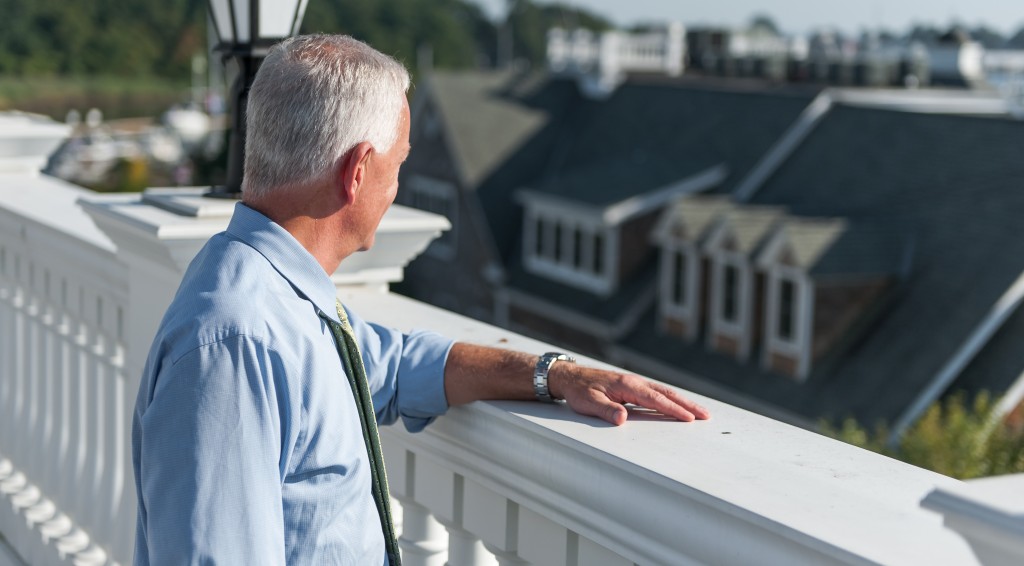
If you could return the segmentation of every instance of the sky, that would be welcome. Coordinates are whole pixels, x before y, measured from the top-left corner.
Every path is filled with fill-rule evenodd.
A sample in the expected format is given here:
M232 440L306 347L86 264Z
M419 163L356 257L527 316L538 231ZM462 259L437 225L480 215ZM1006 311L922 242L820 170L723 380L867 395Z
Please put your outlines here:
M675 20L688 25L700 24L741 25L747 23L754 13L767 13L784 32L801 33L823 27L830 27L852 32L881 27L898 32L906 30L916 22L944 27L955 21L972 26L983 24L1004 34L1011 34L1024 26L1024 0L771 0L705 0L701 2L678 0L560 0L565 3L593 10L624 26L640 22ZM476 0L494 17L503 13L505 0ZM543 3L548 0L534 0Z

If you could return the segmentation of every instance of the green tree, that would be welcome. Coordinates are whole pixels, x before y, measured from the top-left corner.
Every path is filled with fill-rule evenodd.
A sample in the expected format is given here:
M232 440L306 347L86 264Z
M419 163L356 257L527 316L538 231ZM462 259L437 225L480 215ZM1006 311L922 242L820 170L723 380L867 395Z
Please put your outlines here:
M986 49L1001 49L1006 46L1007 40L1001 33L994 29L983 25L980 25L970 30L970 34L973 39L981 43Z
M1007 41L1006 47L1012 49L1024 49L1024 27L1022 27L1014 34L1010 37Z
M840 440L899 459L908 463L954 477L964 479L1024 472L1024 430L1004 420L996 420L993 416L995 404L986 392L981 392L969 403L962 391L933 404L917 422L906 431L898 445L894 447L887 444L890 433L888 426L881 424L870 430L849 418L836 427L825 422L822 427L825 433Z
M415 67L417 52L422 45L432 47L434 65L444 68L465 68L474 67L489 54L487 41L494 37L493 26L485 17L479 7L464 0L325 0L309 3L302 27L303 33L344 33L364 41L404 62L407 66Z
M760 31L766 34L776 36L781 36L782 32L772 17L767 14L762 13L758 14L755 14L751 19L749 27L752 30Z
M19 76L79 76L99 74L135 76L140 74L182 78L187 76L192 52L204 49L203 42L193 40L204 37L205 0L92 0L88 2L68 2L60 0L0 0L0 74ZM183 40L191 42L189 49L181 49Z
M559 3L539 5L529 0L518 0L513 6L509 15L512 28L514 57L528 61L534 66L542 66L546 60L547 31L554 27L573 29L583 28L593 31L605 31L613 27L606 18L589 11Z

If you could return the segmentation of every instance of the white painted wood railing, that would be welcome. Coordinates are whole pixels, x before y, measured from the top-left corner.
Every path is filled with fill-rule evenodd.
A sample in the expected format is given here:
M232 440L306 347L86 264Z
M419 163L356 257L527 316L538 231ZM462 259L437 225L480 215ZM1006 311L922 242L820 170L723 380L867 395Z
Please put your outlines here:
M571 566L647 564L974 564L977 557L967 541L942 525L943 516L920 508L920 500L938 489L953 493L964 484L702 397L715 416L710 422L683 424L635 410L626 426L615 428L574 414L564 406L508 402L480 403L454 409L417 436L389 426L383 432L391 486L402 518L401 545L407 565L549 564ZM0 536L28 564L129 564L136 516L127 436L138 376L152 332L189 260L205 240L226 225L230 211L187 194L139 201L139 197L100 197L43 177L0 177ZM383 283L401 275L401 266L444 226L434 218L398 209L387 218L377 245L382 255L361 257L355 271L337 276L340 297L369 318L404 329L429 328L464 340L540 352L554 347L388 293ZM394 268L384 269L373 257L384 257ZM1003 517L1000 530L1016 523Z
M0 176L0 183L7 182L0 214L0 492L13 508L13 514L0 514L0 531L33 559L38 546L48 545L79 557L80 563L105 563L110 545L125 545L133 523L125 491L131 488L131 471L126 450L129 427L129 393L124 374L124 328L127 285L126 270L116 259L112 246L73 205L86 191L43 178ZM39 216L46 211L33 203L46 204L52 216Z

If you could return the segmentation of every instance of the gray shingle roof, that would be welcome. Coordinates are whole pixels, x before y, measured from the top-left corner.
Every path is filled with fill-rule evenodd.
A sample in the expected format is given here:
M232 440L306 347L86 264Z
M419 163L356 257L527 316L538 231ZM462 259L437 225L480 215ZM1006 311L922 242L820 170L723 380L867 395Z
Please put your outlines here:
M636 154L623 161L609 161L585 166L570 170L562 170L540 180L538 184L529 188L533 191L592 206L602 207L617 203L631 196L651 191L700 173L705 170L702 163L692 162L675 162L661 157Z
M722 185L727 189L745 174L791 124L813 98L813 91L789 91L773 93L712 89L698 83L661 81L637 78L624 84L606 102L589 105L578 121L578 130L561 146L534 188L559 193L584 185L580 198L611 202L654 189L725 163L731 173ZM745 131L743 136L733 135L737 131Z
M467 73L436 73L430 80L430 87L443 115L448 136L470 190L476 190L498 246L507 261L511 255L521 221L520 208L512 199L513 192L525 187L562 194L589 202L608 203L658 188L725 163L729 172L722 189L730 189L794 120L815 95L813 90L782 90L770 93L707 87L684 81L661 81L642 78L627 80L608 100L594 101L581 96L572 81L532 75L512 75L505 73L471 72ZM742 137L733 135L738 130L746 132Z
M810 218L789 216L779 227L779 236L785 238L797 266L802 267L814 278L823 278L833 276L886 276L899 274L911 258L912 249L907 238L898 229L865 222L853 222L840 218Z
M535 135L548 122L549 117L544 110L521 104L517 97L509 98L506 94L510 87L521 86L516 96L527 96L537 85L535 78L505 72L483 73L459 73L438 71L426 80L436 95L434 99L447 130L458 134L449 138L462 178L468 188L473 189L488 175L492 173L514 152Z
M882 246L898 262L904 274L873 310L869 331L847 338L845 348L819 363L803 385L759 370L754 363L740 366L721 356L704 352L702 346L669 348L670 339L656 337L644 323L628 341L629 347L665 357L670 362L809 418L855 416L868 423L881 419L894 420L968 338L1004 292L1024 270L1024 236L1020 229L1024 211L1024 122L1010 119L916 114L839 106L833 109L803 143L753 197L752 203L785 206L791 214L812 217L838 217L885 228L863 232L864 241L848 247L852 251L870 244L868 234L896 245ZM975 389L989 384L997 388L1022 370L1018 333L1014 351L1012 330L1024 328L1024 319L1018 311L962 375ZM828 272L851 260L825 262ZM907 253L906 242L913 242L913 253Z

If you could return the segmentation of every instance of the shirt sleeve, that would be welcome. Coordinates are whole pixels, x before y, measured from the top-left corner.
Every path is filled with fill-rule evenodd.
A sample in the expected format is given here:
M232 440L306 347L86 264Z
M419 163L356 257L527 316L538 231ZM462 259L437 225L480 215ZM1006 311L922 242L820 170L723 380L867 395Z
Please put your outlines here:
M174 361L167 361L156 377L147 408L135 417L140 439L141 504L140 527L144 526L150 564L285 564L285 553L281 485L282 448L290 416L285 368L279 357L243 335L203 346Z
M368 322L346 307L346 311L356 337L366 370L378 424L392 424L401 416L404 426L411 432L419 432L436 417L447 412L448 405L444 390L444 370L448 354L455 341L433 332L418 330L405 334L394 329Z

